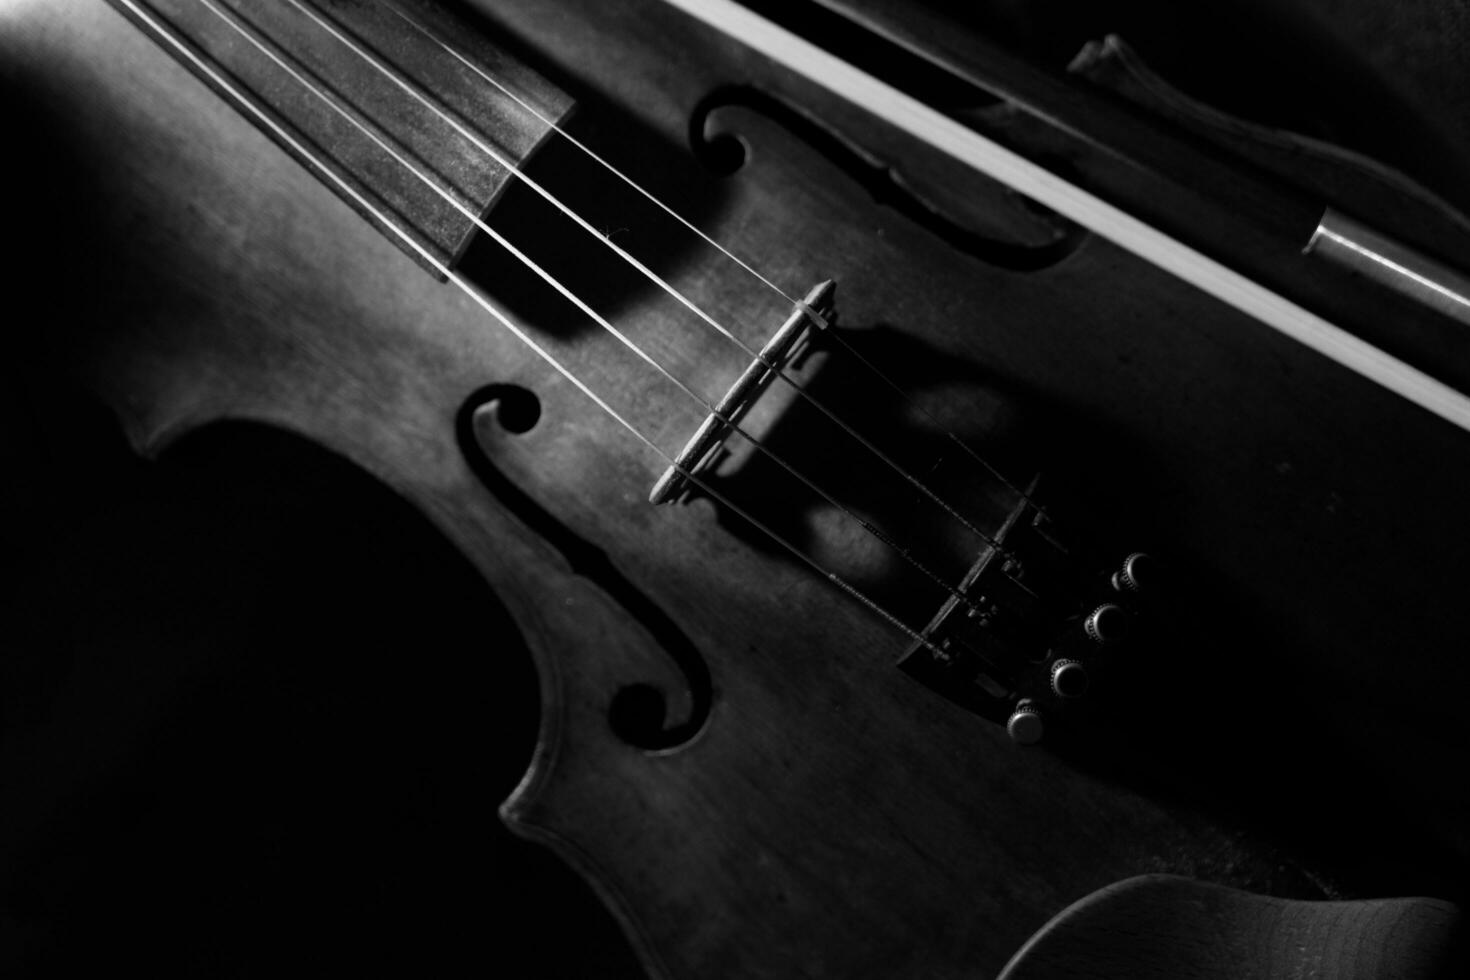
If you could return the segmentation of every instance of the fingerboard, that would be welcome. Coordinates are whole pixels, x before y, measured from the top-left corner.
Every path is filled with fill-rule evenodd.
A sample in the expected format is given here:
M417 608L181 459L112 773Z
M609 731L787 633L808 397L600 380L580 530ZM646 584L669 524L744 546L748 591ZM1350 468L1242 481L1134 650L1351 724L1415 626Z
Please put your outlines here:
M569 97L429 0L109 0L173 57L209 85L436 278L455 265L499 194L572 106ZM395 223L419 248L388 228Z

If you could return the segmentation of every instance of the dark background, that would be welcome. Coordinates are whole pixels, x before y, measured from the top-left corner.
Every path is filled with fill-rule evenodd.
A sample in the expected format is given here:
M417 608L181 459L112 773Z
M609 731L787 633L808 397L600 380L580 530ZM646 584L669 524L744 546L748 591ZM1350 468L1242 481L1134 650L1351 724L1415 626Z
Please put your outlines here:
M43 203L68 191L62 175L12 149L2 186L50 192L12 196L12 242L26 244L8 264L8 353L3 359L3 561L8 574L0 616L0 963L9 976L68 976L134 968L158 977L335 971L367 976L469 972L528 977L637 975L630 953L586 886L544 851L509 837L494 812L527 766L537 727L535 671L502 609L470 568L410 506L332 454L277 431L222 423L185 438L157 462L134 457L108 413L68 383L44 349L64 354L70 267L105 260L106 242L83 247ZM1126 4L995 1L952 7L1043 62L1061 66L1085 39L1116 29L1178 85L1235 111L1317 132L1404 166L1445 194L1460 195L1470 150L1465 7L1453 1L1297 0L1292 3Z

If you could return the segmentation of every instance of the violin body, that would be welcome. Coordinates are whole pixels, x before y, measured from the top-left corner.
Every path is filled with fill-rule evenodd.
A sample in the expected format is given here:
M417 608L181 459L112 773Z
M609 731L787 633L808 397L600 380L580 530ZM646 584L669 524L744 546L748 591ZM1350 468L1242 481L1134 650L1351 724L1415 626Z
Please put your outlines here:
M939 446L938 419L1027 479L1038 471L1071 525L1165 555L1177 588L1152 644L1103 691L1095 730L1054 748L1014 746L1004 730L896 669L909 640L706 496L655 508L645 498L667 465L458 291L435 280L101 0L16 4L4 31L6 75L66 123L57 144L89 178L73 199L93 257L54 344L64 366L113 408L139 452L156 455L181 434L223 417L260 421L302 434L353 461L422 509L507 605L534 656L543 691L537 755L502 815L515 831L547 845L593 883L655 976L991 976L1052 915L1086 894L1133 875L1167 872L1289 898L1450 890L1470 856L1465 781L1448 775L1465 736L1449 708L1468 679L1459 602L1468 589L1463 502L1470 480L1467 435L1095 236L1040 270L1007 269L963 253L871 197L787 127L737 106L712 117L746 147L742 166L712 175L685 151L688 122L704 95L732 81L771 89L967 201L971 218L1019 239L1042 234L1007 194L659 3L480 3L476 28L523 56L577 101L586 141L791 291L834 279L843 336L912 389L925 417L870 393L828 354L811 383L917 445ZM479 276L567 366L661 444L681 444L706 411L651 384L584 315L546 300L505 256L480 255ZM872 543L835 530L831 507L763 482L774 468L752 457L718 478L734 498L878 594L904 601ZM689 376L718 389L749 360L644 285L609 271L602 311ZM679 289L757 347L789 309L714 250L672 235L658 261ZM790 404L764 424L772 442L853 492L868 515L920 507L842 457L824 458L812 420ZM665 718L632 732L617 719L629 690L663 692ZM994 488L967 470L935 478L981 508ZM508 196L490 215L535 236L537 221ZM535 398L532 425L506 423L510 393ZM639 211L608 230L636 241L650 217ZM913 518L928 540L946 541L941 518ZM547 148L532 164L553 171L567 156Z

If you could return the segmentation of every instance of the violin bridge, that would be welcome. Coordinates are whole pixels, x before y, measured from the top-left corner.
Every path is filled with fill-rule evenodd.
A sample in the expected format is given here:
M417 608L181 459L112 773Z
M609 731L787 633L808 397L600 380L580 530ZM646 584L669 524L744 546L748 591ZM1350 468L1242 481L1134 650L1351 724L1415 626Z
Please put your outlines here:
M782 372L801 356L809 341L813 327L824 328L834 320L835 281L826 280L812 288L720 400L651 490L648 500L655 505L675 501L689 491L694 477L707 470L720 458L730 434Z

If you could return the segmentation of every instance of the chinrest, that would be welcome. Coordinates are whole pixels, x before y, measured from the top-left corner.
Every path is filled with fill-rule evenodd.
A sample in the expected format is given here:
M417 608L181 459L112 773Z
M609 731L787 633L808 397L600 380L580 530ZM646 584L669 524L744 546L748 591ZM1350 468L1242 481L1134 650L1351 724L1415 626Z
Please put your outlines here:
M1457 905L1429 898L1406 898L1359 901L1298 901L1273 898L1176 876L1146 875L1124 880L1094 892L1065 909L1028 940L1002 971L999 980L1106 980L1166 978L1173 980L1246 980L1250 978L1334 978L1338 980L1414 980L1465 975L1464 917Z

